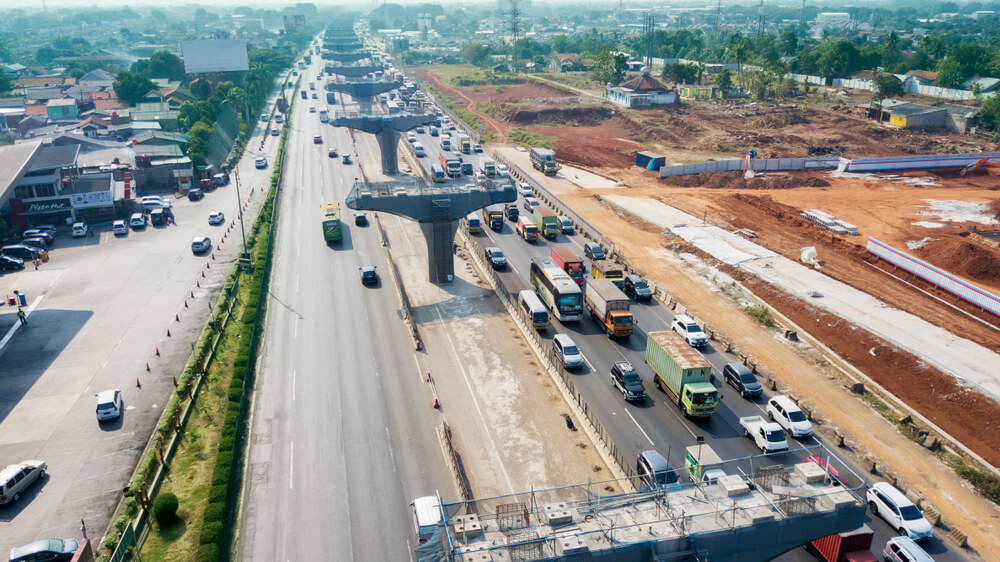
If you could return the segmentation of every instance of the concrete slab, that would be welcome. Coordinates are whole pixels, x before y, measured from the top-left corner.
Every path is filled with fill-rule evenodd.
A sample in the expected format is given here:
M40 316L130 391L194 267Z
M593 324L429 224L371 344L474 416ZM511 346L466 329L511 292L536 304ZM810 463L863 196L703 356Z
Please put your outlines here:
M602 189L625 188L624 183L612 180L585 170L560 163L561 168L555 177L549 177L545 186L558 194L560 189L571 189L577 187L585 189ZM512 147L497 147L495 150L526 171L532 168L528 151Z

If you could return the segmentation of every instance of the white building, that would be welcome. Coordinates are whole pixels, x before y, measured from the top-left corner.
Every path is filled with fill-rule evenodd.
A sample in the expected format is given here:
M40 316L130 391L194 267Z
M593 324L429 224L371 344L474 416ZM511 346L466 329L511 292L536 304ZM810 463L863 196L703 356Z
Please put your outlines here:
M833 26L846 26L850 21L850 14L846 12L821 12L816 16L815 23L820 26L828 27Z

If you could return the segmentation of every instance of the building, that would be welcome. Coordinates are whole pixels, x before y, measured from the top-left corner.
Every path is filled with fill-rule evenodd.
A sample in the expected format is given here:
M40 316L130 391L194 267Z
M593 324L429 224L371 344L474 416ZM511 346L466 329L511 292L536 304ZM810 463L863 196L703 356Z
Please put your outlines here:
M112 87L114 82L115 76L103 69L94 69L80 77L77 81L77 85L92 88L102 89Z
M882 101L881 110L869 104L858 104L855 109L860 113L874 119L886 122L894 126L911 129L925 129L946 128L949 114L948 109L942 106L927 106L894 99L887 99Z
M676 92L652 77L647 71L617 86L606 85L604 97L610 101L623 106L632 108L639 107L646 107L656 105L669 105L676 104L678 100Z
M978 77L967 80L963 85L965 89L977 91L981 94L989 94L997 92L1000 87L1000 79L989 77Z
M907 80L912 80L918 84L926 86L932 85L938 74L937 72L920 70L911 70L906 73Z
M78 109L76 100L72 98L62 98L60 99L51 99L46 104L46 112L49 119L53 121L77 119L78 115Z
M549 69L554 72L560 72L581 71L585 69L578 55L573 53L552 53L547 56L547 61Z
M723 93L719 87L712 85L683 85L679 87L680 99L699 100L722 99Z
M845 12L822 12L817 15L815 21L816 25L825 27L838 26L845 26L849 24L851 18L849 13Z

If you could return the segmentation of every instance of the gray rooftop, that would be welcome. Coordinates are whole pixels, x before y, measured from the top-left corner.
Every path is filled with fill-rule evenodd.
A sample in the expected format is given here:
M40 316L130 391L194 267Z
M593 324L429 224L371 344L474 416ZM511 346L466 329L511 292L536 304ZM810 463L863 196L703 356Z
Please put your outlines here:
M72 144L74 145L43 147L37 154L31 163L29 171L32 172L70 167L76 164L78 155L80 151L80 145Z
M23 178L36 154L40 149L41 143L36 141L4 146L0 146L0 205L4 204L13 192L14 188Z

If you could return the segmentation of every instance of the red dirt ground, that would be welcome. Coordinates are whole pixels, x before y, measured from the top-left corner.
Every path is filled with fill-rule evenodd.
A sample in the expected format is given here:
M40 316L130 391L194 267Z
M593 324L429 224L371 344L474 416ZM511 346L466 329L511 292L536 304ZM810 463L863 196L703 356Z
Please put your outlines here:
M611 120L596 126L566 127L527 127L530 131L542 135L560 138L555 148L558 159L568 162L586 162L593 167L620 167L634 164L634 151L643 149L640 144L630 139L628 131Z

